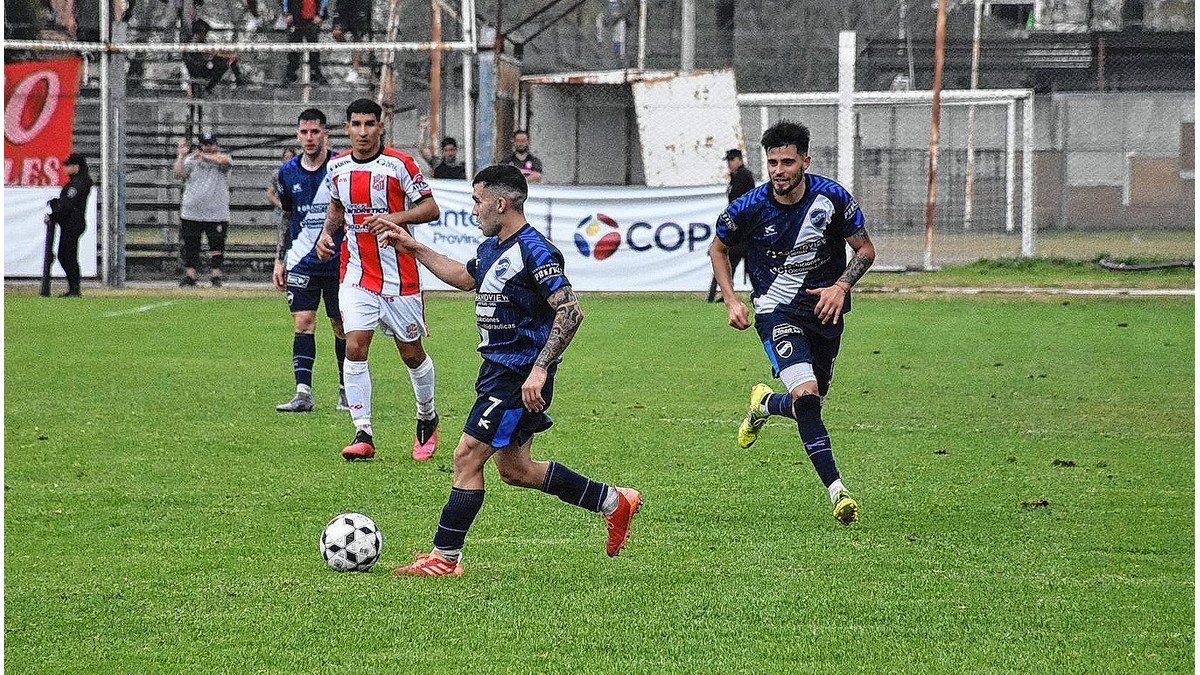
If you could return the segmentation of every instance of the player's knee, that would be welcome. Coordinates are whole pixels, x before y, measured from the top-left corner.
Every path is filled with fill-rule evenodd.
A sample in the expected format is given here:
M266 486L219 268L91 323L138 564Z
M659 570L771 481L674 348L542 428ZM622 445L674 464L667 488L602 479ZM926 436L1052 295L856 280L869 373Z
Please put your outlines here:
M293 314L296 333L311 334L315 333L315 315L311 312L297 312Z
M818 383L814 380L801 383L792 388L789 393L794 402L802 397L809 396L814 396L820 399L820 395Z
M477 442L473 442L463 439L456 448L453 455L453 463L454 473L456 478L481 472L488 456L483 445Z
M397 346L402 359L406 366L410 368L416 368L420 366L425 362L427 355L420 341L408 342L397 340Z

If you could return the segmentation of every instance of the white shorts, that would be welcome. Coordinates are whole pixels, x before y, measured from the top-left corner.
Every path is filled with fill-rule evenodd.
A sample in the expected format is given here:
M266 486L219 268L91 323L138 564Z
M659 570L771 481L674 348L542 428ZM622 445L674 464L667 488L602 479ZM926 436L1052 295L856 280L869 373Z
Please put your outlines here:
M423 294L398 296L380 295L351 284L341 284L339 288L339 301L344 331L374 331L379 327L386 334L404 342L413 342L428 334L424 319Z

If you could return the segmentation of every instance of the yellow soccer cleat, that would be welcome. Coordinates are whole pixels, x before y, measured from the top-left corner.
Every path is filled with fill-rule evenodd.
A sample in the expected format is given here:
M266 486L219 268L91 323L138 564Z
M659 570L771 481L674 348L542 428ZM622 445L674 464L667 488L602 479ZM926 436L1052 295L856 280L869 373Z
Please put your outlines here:
M751 391L748 413L739 426L737 440L738 446L743 449L748 448L754 444L762 428L771 415L760 411L760 406L767 395L774 393L770 386L761 383L754 386Z
M857 502L850 495L848 491L842 490L837 495L833 511L833 515L836 520L843 525L849 525L858 521L859 515L858 516L859 507Z

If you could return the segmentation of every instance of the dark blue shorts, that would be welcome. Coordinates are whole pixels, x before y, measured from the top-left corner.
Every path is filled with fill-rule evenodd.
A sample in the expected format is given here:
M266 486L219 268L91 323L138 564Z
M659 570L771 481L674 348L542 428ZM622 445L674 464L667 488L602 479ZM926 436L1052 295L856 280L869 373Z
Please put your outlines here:
M551 428L553 421L545 412L534 413L525 409L520 390L528 375L528 369L518 371L484 358L476 384L477 399L468 416L464 429L465 434L499 449L511 446L521 446L536 434ZM548 410L552 400L554 379L556 367L551 367L541 394Z
M755 328L771 363L773 376L778 377L791 367L801 364L810 364L821 395L826 395L833 377L834 363L839 350L841 337L844 327L844 315L839 323L822 325L818 319L777 312L755 316Z
M289 272L286 275L288 305L291 312L317 311L323 296L325 303L325 312L330 319L341 321L341 316L338 297L339 279L334 276L312 276Z

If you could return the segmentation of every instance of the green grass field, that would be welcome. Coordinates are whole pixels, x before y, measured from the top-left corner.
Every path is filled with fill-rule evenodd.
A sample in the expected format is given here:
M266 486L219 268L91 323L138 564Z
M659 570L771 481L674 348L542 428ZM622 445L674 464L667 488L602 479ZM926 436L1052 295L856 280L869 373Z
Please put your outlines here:
M487 501L469 539L463 579L397 579L386 572L428 544L449 484L449 455L470 403L478 362L469 296L433 295L427 304L445 440L433 462L411 461L412 394L402 363L385 342L377 340L372 366L380 460L348 465L336 455L350 435L348 418L332 410L335 377L328 330L318 334L317 414L285 417L272 411L291 391L290 320L277 297L121 296L49 301L10 292L5 296L5 666L13 673L113 672L329 673L534 672L1190 672L1194 666L1194 300L1172 299L860 297L851 316L826 417L844 476L863 504L863 521L840 528L789 421L773 420L750 452L732 443L749 386L770 376L756 338L724 327L723 311L689 296L583 296L587 318L560 372L553 410L558 425L535 443L535 456L556 458L580 472L642 489L647 501L621 558L605 558L600 520L547 496L504 486L489 467ZM371 574L339 575L324 568L315 541L327 518L351 509L373 515L387 538L382 562Z

